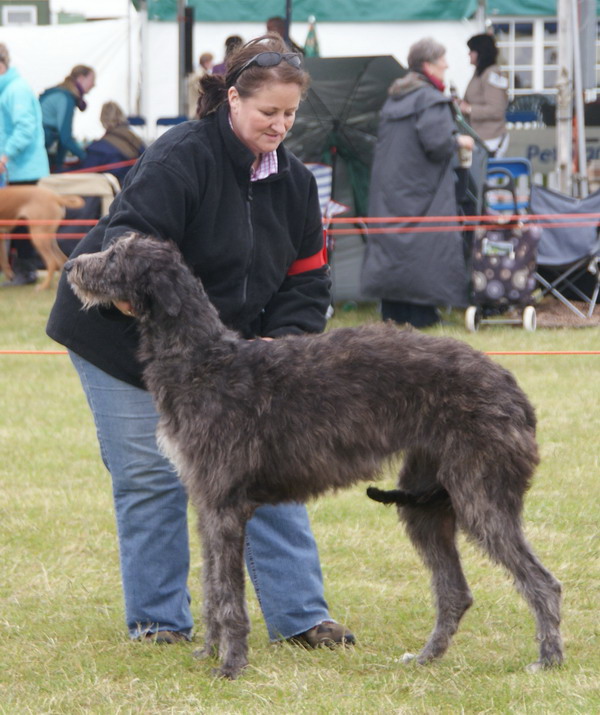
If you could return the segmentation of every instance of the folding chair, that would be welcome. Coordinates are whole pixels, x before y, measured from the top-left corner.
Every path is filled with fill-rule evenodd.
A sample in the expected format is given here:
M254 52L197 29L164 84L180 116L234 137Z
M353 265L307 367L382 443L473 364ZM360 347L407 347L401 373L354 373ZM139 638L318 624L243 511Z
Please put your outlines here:
M176 126L188 120L188 117L184 115L176 115L178 116L161 117L156 120L156 136L159 136L171 127Z
M584 319L591 317L595 308L600 288L599 266L600 244L598 233L600 218L576 218L582 214L600 214L600 190L582 199L578 199L534 184L531 189L530 204L531 214L568 214L568 218L540 219L542 234L538 249L537 269L535 275L542 292L542 297L551 294L575 314ZM588 304L587 316L571 301L578 299ZM547 222L555 225L546 227Z

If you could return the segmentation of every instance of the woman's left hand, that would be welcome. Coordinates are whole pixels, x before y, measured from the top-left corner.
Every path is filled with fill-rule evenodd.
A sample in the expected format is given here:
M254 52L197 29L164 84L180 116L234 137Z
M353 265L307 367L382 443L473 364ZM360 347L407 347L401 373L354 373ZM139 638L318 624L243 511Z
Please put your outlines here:
M132 308L132 304L127 301L113 301L113 303L117 309L125 315L129 317L135 317L135 314Z

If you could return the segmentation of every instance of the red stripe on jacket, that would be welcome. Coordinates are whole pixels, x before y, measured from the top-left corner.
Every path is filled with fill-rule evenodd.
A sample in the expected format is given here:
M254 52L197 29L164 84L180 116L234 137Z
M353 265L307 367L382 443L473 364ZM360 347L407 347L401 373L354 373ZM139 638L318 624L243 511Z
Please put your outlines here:
M288 277L320 268L327 264L327 250L325 244L322 249L315 254L306 258L296 260L291 265L287 273Z

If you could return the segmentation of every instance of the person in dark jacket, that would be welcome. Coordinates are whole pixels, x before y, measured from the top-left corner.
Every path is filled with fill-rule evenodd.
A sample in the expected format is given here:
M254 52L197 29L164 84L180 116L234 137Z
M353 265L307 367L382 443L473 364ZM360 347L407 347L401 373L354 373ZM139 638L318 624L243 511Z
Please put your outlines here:
M112 164L118 164L128 160L136 159L144 152L145 144L141 138L130 129L124 112L116 102L109 101L103 104L100 115L100 121L106 132L100 139L90 143L86 149L86 155L82 163L82 168L100 167ZM121 185L132 165L102 170L114 175Z
M369 215L373 217L453 216L457 215L454 164L459 146L472 151L473 139L457 132L451 108L451 98L444 95L444 77L447 67L444 46L427 37L412 45L408 55L409 72L393 83L381 112L377 143L374 156L369 196ZM364 294L381 299L382 318L423 328L439 322L437 306L466 306L468 281L461 233L457 231L421 232L425 224L401 221L389 223L391 233L371 234L368 239L361 279Z
M95 86L95 72L91 67L84 65L76 65L60 85L45 90L40 96L40 102L42 109L42 118L45 135L45 145L50 160L51 172L61 171L68 151L82 161L85 157L85 151L74 138L72 128L75 109L85 111L87 105L83 97Z
M248 42L232 59L226 76L203 76L199 120L187 121L161 136L144 153L128 175L107 216L80 242L73 255L100 251L128 230L175 241L188 265L202 281L223 322L249 339L271 338L323 331L330 292L329 268L324 261L322 225L316 184L310 172L282 144L309 81L297 55L289 53L280 38L268 36ZM170 464L159 452L154 435L158 417L149 394L144 388L141 365L136 356L138 334L127 303L111 309L84 311L63 276L47 328L47 334L68 348L94 413L104 459L112 475L118 526L127 623L132 638L150 637L167 643L190 638L193 625L187 583L189 562L185 492ZM314 647L321 643L354 642L353 634L331 619L324 597L318 554L304 504L260 507L246 529L246 560L271 639L293 638Z

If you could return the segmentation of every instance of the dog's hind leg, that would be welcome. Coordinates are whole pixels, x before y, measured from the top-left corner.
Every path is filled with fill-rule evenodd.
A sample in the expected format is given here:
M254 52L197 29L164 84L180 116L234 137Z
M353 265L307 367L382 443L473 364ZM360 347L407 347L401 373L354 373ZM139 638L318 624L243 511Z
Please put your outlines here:
M432 574L432 586L437 614L435 626L426 644L416 658L420 664L442 656L447 649L463 615L472 604L473 599L464 575L455 541L456 537L456 518L449 498L442 502L436 501L429 505L398 506L398 513L406 527L408 535ZM435 484L436 466L423 455L412 453L407 456L398 485L409 492L432 488ZM406 659L413 658L407 654Z
M221 663L219 675L233 680L247 664L247 640L250 626L246 609L244 589L245 580L244 565L244 535L247 516L238 508L224 508L216 510L204 508L199 510L200 528L206 560L204 564L204 614L206 621L206 643L201 655L210 655L218 644Z
M459 516L461 526L483 547L494 561L503 565L514 577L516 587L526 600L535 615L537 626L537 638L540 644L539 660L527 667L533 671L563 663L560 623L561 586L551 573L545 568L534 554L523 533L519 515L508 508L488 503L483 514L475 515L469 510L468 514ZM482 495L478 495L476 501L481 505Z
M473 599L464 575L455 541L456 533L456 525L455 516L449 503L445 506L415 507L398 507L399 515L406 525L407 533L432 574L432 587L436 608L436 621L435 626L426 644L416 658L419 663L423 664L444 654L457 630L461 618L472 604ZM412 659L408 653L405 659Z

